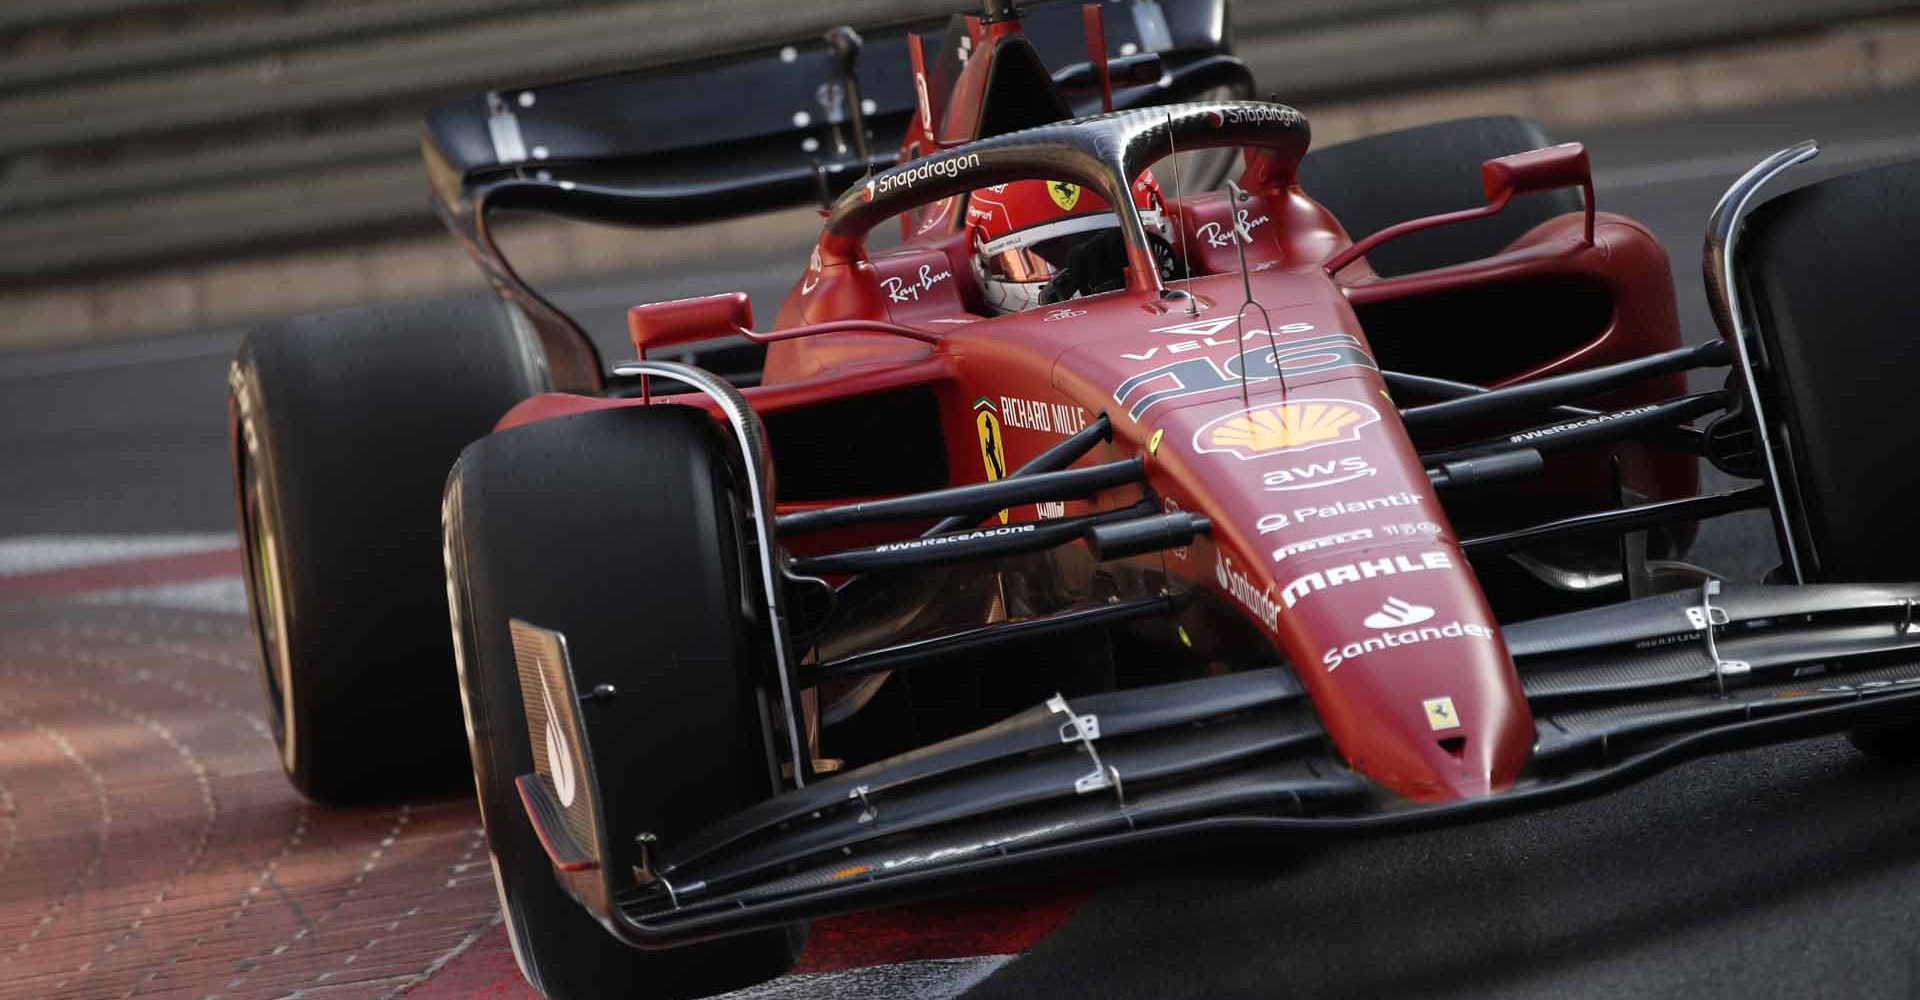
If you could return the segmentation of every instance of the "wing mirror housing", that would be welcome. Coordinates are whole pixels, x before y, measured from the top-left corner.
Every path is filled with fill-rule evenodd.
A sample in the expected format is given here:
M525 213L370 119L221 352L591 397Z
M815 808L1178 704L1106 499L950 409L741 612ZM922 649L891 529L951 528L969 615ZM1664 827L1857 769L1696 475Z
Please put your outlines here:
M1432 227L1466 221L1496 214L1516 195L1576 186L1583 189L1585 210L1585 241L1590 247L1594 242L1595 208L1589 156L1581 143L1565 143L1483 161L1481 175L1487 204L1480 207L1405 221L1381 230L1349 246L1327 262L1325 270L1329 277L1386 241Z
M640 358L646 358L650 350L744 333L753 329L753 316L749 297L744 291L719 294L632 306L628 312L629 334Z
M1591 169L1587 152L1581 143L1565 143L1559 145L1518 153L1485 161L1481 170L1484 190L1489 203L1502 203L1516 194L1575 186L1591 191Z

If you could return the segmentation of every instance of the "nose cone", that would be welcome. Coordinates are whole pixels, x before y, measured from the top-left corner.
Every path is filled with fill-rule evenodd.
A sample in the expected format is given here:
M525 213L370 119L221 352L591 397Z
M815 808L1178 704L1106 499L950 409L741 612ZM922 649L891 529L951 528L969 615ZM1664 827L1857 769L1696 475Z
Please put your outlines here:
M1481 796L1508 788L1526 762L1535 734L1516 674L1490 610L1460 551L1448 541L1434 540L1406 544L1375 546L1300 561L1276 576L1274 588L1285 611L1278 621L1281 640L1309 689L1331 737L1352 766L1395 792L1423 802Z

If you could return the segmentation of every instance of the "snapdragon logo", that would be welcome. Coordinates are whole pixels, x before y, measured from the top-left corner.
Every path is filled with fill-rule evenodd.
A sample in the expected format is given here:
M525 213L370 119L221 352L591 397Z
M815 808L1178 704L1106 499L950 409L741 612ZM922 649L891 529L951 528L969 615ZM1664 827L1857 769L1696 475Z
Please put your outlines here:
M865 185L864 200L870 202L878 195L890 194L897 189L910 191L918 182L935 177L953 177L980 165L979 153L970 153L943 159L931 160L871 179Z

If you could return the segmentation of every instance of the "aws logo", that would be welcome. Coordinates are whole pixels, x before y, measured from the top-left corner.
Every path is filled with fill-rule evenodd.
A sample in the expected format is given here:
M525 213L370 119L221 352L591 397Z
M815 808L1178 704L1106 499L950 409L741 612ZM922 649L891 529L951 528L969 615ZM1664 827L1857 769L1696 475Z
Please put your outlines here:
M1334 443L1358 441L1361 428L1380 422L1380 414L1367 404L1342 400L1308 399L1252 408L1220 417L1201 427L1194 436L1194 448L1201 453L1228 452L1245 461L1285 452L1303 450Z
M1300 463L1262 472L1263 489L1273 492L1288 492L1334 485L1373 476L1379 471L1364 459L1357 457Z

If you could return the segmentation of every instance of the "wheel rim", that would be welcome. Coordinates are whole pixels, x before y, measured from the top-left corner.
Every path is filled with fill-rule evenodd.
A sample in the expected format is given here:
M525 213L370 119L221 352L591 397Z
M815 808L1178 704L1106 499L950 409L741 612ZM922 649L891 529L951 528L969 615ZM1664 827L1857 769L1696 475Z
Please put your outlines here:
M264 502L260 470L250 455L243 455L244 508L247 522L248 578L253 624L261 646L261 680L267 698L269 722L285 768L291 773L294 768L293 720L285 590L282 585L276 532L268 505Z

